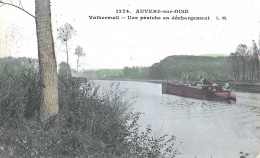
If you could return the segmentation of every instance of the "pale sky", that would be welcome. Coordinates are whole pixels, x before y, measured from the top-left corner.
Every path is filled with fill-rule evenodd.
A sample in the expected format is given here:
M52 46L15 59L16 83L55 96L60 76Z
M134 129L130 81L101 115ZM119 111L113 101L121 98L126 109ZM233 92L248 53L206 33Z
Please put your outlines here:
M252 40L259 41L260 27L260 0L159 0L86 0L76 0L72 1L64 0L52 0L52 20L53 24L54 38L56 45L56 55L58 63L66 60L62 47L57 39L57 28L63 25L67 22L71 24L77 32L76 36L69 42L70 52L70 64L75 68L76 62L76 58L73 54L77 45L81 45L86 53L85 57L81 59L82 68L122 68L125 66L150 66L154 63L159 61L170 55L190 55L213 54L229 54L236 49L237 45L242 43L251 46ZM0 56L24 56L37 58L37 49L35 25L35 20L21 11L9 6L2 6L0 10ZM210 16L210 21L200 21L148 20L144 21L136 20L90 20L88 16L127 16L127 14L116 14L116 9L128 9L132 12L130 16L171 16L175 15L182 16ZM136 9L159 9L163 10L188 9L190 14L138 14L134 13ZM25 9L34 14L34 0L22 0ZM216 16L225 16L228 20L216 20Z

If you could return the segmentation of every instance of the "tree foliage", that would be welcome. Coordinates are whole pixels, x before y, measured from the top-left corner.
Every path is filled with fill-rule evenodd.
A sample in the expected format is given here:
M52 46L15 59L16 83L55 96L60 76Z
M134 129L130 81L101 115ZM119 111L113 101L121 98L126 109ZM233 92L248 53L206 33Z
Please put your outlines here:
M253 39L251 49L250 49L244 44L239 44L237 47L236 52L230 54L233 73L235 80L238 81L242 80L243 81L249 81L259 80L259 70L260 72L259 65L259 61L258 54L259 56L259 51Z
M61 62L59 65L58 75L64 77L71 77L70 69L69 65L65 62Z
M259 79L259 51L254 41L252 45L251 50L244 44L238 45L236 52L230 54L230 56L221 56L217 57L203 56L187 56L181 55L169 56L157 63L156 63L149 67L141 67L137 66L131 67L124 67L121 73L115 73L116 71L119 72L119 70L110 70L104 69L92 71L88 70L86 74L91 75L86 77L101 79L137 79L141 79L148 80L146 79L157 80L180 80L183 75L189 75L191 80L198 80L198 77L202 76L203 77L210 81L255 81ZM104 75L110 72L110 75Z
M80 65L79 64L79 58L85 56L86 54L84 52L82 47L78 45L76 49L75 50L74 56L75 54L77 57L77 72L78 74L78 69Z
M65 23L63 27L62 25L57 31L59 32L58 37L59 40L61 40L61 42L66 42L70 40L75 34L75 31L72 25L68 23Z
M203 77L213 81L214 80L229 80L232 78L230 74L231 74L231 70L228 57L216 57L196 56L170 56L157 63L152 65L149 69L151 79L157 79L176 80L180 80L184 74L189 75L191 80L197 80L199 75L200 76L204 76Z
M67 64L69 64L69 53L68 42L76 33L76 32L71 24L67 23L65 23L63 27L62 25L57 31L59 32L58 34L58 38L61 42L62 45L65 45L65 52L67 56Z
M127 78L134 79L148 79L149 77L149 71L148 67L143 67L135 66L133 67L124 67L123 72L123 76Z

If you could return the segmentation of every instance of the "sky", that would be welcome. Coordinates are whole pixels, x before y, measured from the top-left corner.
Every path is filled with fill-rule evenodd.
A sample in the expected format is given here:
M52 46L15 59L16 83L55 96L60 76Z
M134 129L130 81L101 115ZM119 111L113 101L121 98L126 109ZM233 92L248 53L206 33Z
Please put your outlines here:
M149 66L171 55L191 55L214 54L229 54L234 51L239 44L244 44L251 46L252 40L259 41L260 29L260 0L173 0L109 0L77 0L73 1L63 0L51 0L53 32L57 59L58 63L62 61L66 61L66 55L64 52L64 47L57 38L57 29L61 26L68 22L73 26L77 33L69 42L70 53L69 56L70 65L74 68L76 67L76 56L73 54L77 45L82 46L86 55L80 60L81 64L81 69L106 68L122 68L126 66ZM18 9L8 6L4 6L0 8L0 56L29 57L37 58L37 45L35 23L34 19ZM196 16L210 17L209 21L187 21L165 20L130 20L126 19L114 20L91 20L89 16L161 16L159 17L167 16L171 17L176 15L193 17ZM136 9L155 9L165 10L186 9L190 10L188 14L139 14L135 13ZM25 9L34 15L34 0L22 0ZM120 14L116 13L116 9L127 9L132 12L128 14ZM224 16L228 20L216 20L217 15L220 18ZM14 3L18 1L13 0Z

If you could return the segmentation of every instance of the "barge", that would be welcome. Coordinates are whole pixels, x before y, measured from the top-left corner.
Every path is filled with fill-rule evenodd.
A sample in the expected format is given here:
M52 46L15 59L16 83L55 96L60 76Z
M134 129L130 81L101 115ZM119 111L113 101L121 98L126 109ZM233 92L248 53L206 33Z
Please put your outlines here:
M223 101L227 101L229 102L233 101L236 102L236 96L232 91L229 86L225 86L214 84L205 85L201 84L177 84L173 83L163 82L162 85L162 93L165 94L169 94L176 95L180 96L193 98L205 100Z

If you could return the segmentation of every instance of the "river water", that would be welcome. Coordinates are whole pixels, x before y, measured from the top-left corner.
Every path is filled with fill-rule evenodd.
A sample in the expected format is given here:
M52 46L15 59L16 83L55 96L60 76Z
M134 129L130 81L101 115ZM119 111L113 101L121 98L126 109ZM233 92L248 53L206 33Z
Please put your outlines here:
M255 158L260 152L260 94L236 92L237 98L237 103L232 104L194 99L165 94L162 94L161 84L143 82L127 81L115 81L120 83L120 89L124 90L127 89L127 97L133 96L137 96L134 100L133 107L135 111L146 113L140 117L139 124L143 130L147 125L151 125L155 135L160 135L167 134L176 136L177 139L176 144L181 154L176 157L183 158L240 158L240 152L249 153L248 158ZM112 81L104 81L96 80L95 83L106 89L108 88Z

